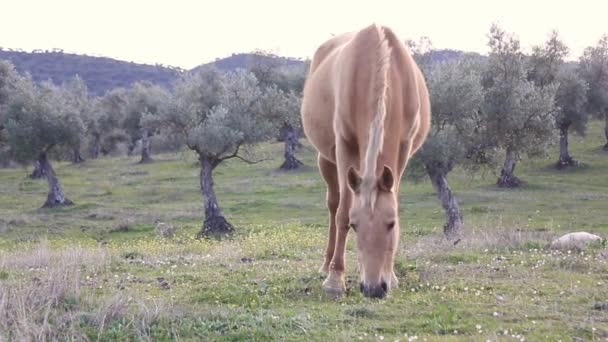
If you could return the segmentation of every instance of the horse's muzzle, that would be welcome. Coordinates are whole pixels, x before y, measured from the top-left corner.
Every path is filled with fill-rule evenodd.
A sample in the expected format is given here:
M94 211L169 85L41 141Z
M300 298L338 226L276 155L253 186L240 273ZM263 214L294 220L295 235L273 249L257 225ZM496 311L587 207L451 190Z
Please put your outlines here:
M388 287L386 282L382 281L380 285L372 286L368 286L362 283L360 283L360 289L363 294L365 297L383 299L388 293Z

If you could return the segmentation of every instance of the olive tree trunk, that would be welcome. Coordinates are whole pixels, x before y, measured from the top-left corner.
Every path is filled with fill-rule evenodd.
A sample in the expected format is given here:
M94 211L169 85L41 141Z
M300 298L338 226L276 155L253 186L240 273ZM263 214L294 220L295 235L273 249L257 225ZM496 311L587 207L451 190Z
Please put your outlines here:
M99 156L101 152L101 135L97 134L94 137L93 146L92 144L91 151L91 159L97 159Z
M142 128L141 131L141 140L142 144L141 149L141 159L139 163L149 163L153 161L151 157L151 148L149 136L149 130L146 128Z
M608 151L608 112L606 112L605 114L604 112L605 126L604 131L607 142L604 146L603 149L604 151Z
M32 173L31 173L29 177L32 179L41 179L41 178L45 177L44 171L42 167L41 166L40 160L36 160L34 163L34 169Z
M72 149L72 162L75 164L83 163L85 160L82 156L80 149L80 145L77 146Z
M39 158L38 161L46 177L48 183L49 189L46 202L44 203L43 208L50 208L58 206L68 206L74 203L66 197L64 193L58 178L55 173L49 161L46 153L42 153Z
M284 141L284 156L285 160L280 167L281 170L295 170L301 167L304 164L296 158L296 153L299 146L299 133L297 129L290 126L285 130Z
M497 185L500 187L513 188L522 185L522 181L514 175L514 172L516 164L516 154L511 148L507 149L505 160L500 176L497 181Z
M199 237L221 236L230 234L234 232L234 228L224 217L218 204L214 189L213 176L213 171L220 161L215 158L202 156L199 158L201 167L200 176L200 187L204 202L205 212L205 218L202 230L198 233Z
M568 147L569 141L568 143L569 128L570 124L560 124L560 156L558 161L556 165L557 169L562 169L566 168L570 166L577 166L578 162L570 156Z
M437 165L431 164L427 164L426 167L427 173L437 193L437 195L444 209L446 217L446 223L444 226L444 233L447 239L454 244L457 244L462 239L464 228L463 216L457 201L453 195L447 179L447 170Z

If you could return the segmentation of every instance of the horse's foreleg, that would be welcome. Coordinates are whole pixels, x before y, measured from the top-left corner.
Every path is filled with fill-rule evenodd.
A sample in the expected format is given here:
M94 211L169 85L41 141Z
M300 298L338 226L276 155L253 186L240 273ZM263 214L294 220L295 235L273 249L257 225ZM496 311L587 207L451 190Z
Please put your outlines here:
M345 290L345 248L346 240L349 228L348 225L348 215L349 205L344 205L343 202L348 196L347 200L350 204L350 194L346 196L341 196L340 201L336 215L335 242L333 257L329 265L329 273L323 284L325 291L330 294L339 296L343 294Z
M339 202L335 217L335 242L332 260L329 265L329 273L323 285L326 292L333 295L342 295L345 290L345 250L346 240L349 228L349 212L351 204L351 192L346 185L346 170L350 165L354 165L354 161L349 158L349 152L343 144L338 144L336 147L338 180ZM345 175L341 178L339 175Z
M326 183L327 187L327 195L326 200L329 213L329 218L328 241L323 265L320 270L322 272L327 273L334 254L334 250L336 242L336 214L338 207L340 198L339 193L338 181L336 165L335 164L319 155L318 160L318 164L320 172Z

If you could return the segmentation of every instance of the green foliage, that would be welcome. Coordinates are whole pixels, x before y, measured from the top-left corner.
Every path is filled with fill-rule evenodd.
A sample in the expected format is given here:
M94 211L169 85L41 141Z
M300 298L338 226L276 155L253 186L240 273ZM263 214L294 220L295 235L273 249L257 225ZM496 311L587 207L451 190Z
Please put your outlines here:
M412 163L420 171L420 166L431 166L446 173L452 170L454 166L467 160L468 151L474 149L479 143L480 127L484 124L480 111L483 99L483 90L481 86L481 62L475 57L463 57L459 59L425 66L427 85L430 93L432 113L432 123L429 135L422 149L416 154Z
M274 85L272 85L265 89L261 98L260 105L260 112L264 113L264 115L274 122L282 122L287 125L296 129L301 129L301 118L300 114L301 102L301 95L292 90L285 91Z
M170 128L174 133L184 135L189 148L195 151L200 155L219 160L237 156L241 146L255 144L268 138L275 128L276 124L272 119L278 108L267 103L271 99L276 99L276 87L264 92L259 86L256 77L250 72L241 69L234 72L223 73L216 69L209 67L192 74L184 76L175 86L175 94L172 99L170 108L156 118L149 115L145 116L143 121L161 123Z
M7 105L10 96L10 92L13 90L19 76L11 63L7 61L0 60L0 115L1 115L3 107Z
M544 46L533 46L533 52L529 59L528 80L535 82L535 86L542 87L553 83L556 81L565 57L568 55L569 51L568 47L560 40L558 32L554 30L550 35Z
M0 160L4 161L8 160L8 156L9 152L8 147L8 133L6 127L6 113L8 105L15 87L19 79L19 76L10 62L0 61Z
M559 84L556 95L556 104L558 108L556 118L558 126L563 125L570 126L578 133L582 135L585 133L589 113L586 107L588 86L584 80L574 70L564 69L557 75L557 81Z
M169 95L167 91L161 87L148 82L138 82L124 92L124 102L118 102L122 104L122 115L123 119L121 126L130 137L133 144L142 137L142 128L152 129L151 125L147 125L143 122L153 122L152 120L142 121L142 117L147 116L159 116L162 112L166 110L167 103L169 102Z
M106 154L113 152L117 147L118 143L130 141L130 137L124 129L122 129L121 125L125 117L125 113L123 109L126 107L127 99L127 90L123 88L118 88L106 93L103 97L94 99L94 112L87 124L87 128L89 136L89 144L93 149L98 144L101 153Z
M596 46L588 47L585 50L579 61L579 71L582 77L589 85L587 94L588 110L594 114L603 117L608 110L608 35L604 35L598 42Z
M72 146L78 142L84 130L82 119L74 109L70 99L66 97L63 90L49 83L44 83L39 86L35 85L30 78L23 78L17 85L13 97L10 101L7 110L6 125L8 133L8 141L14 158L22 162L36 160L41 153L46 153L54 147Z
M80 77L76 76L60 87L59 89L65 99L65 111L70 113L66 115L79 116L84 126L84 128L71 148L75 148L80 149L80 146L84 144L85 135L91 133L95 120L95 109L94 104L89 95L88 89L86 84Z

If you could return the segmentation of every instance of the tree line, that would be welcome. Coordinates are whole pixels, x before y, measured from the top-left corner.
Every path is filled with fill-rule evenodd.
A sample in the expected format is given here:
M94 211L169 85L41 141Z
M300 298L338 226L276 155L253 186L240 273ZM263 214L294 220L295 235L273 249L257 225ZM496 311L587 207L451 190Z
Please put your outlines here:
M141 163L153 162L153 140L166 138L176 142L176 147L184 146L196 153L200 166L199 182L205 210L205 220L200 234L205 236L232 232L234 228L223 215L215 193L213 171L226 160L235 159L248 163L257 163L247 152L250 146L279 137L285 142L283 169L297 169L302 163L296 158L301 130L299 110L307 65L286 66L270 53L257 51L246 70L225 71L209 66L182 75L169 90L148 82L138 82L128 88L118 88L96 97L91 95L82 79L77 77L59 86L48 82L35 83L28 75L19 75L9 62L0 62L0 159L35 164L33 176L46 178L50 188L44 207L71 204L50 164L52 159L69 159L76 163L115 152L125 145L129 155L139 150ZM429 176L446 213L445 234L457 242L463 231L463 216L448 183L448 174L458 166L472 173L487 167L500 169L497 187L517 187L524 183L514 172L521 156L537 157L547 155L549 146L559 141L560 150L555 167L561 169L578 166L568 149L569 133L584 134L590 116L605 120L608 141L608 36L602 37L595 46L588 47L577 62L565 62L569 50L556 32L552 32L543 45L534 46L530 55L523 54L518 37L493 24L488 34L489 55L463 54L437 62L432 57L434 51L429 39L408 43L426 78L431 97L432 128L426 143L410 164L410 173Z
M432 128L426 143L411 163L415 173L428 175L444 208L446 216L445 234L456 242L463 232L463 215L449 185L448 174L457 166L464 167L470 174L488 166L500 170L496 186L507 188L518 187L524 183L515 173L516 164L522 156L535 157L546 156L551 145L559 141L559 155L555 164L556 169L575 167L579 164L569 152L568 138L571 131L584 136L588 120L592 116L605 121L605 136L608 141L608 35L603 36L596 45L586 48L578 62L565 62L569 50L556 31L552 31L544 44L533 47L530 55L523 54L518 37L493 24L487 36L490 55L466 54L460 58L439 63L431 63L429 57L433 49L429 40L424 38L417 42L409 42L415 58L425 75L430 94L432 113ZM608 151L608 142L602 148Z

